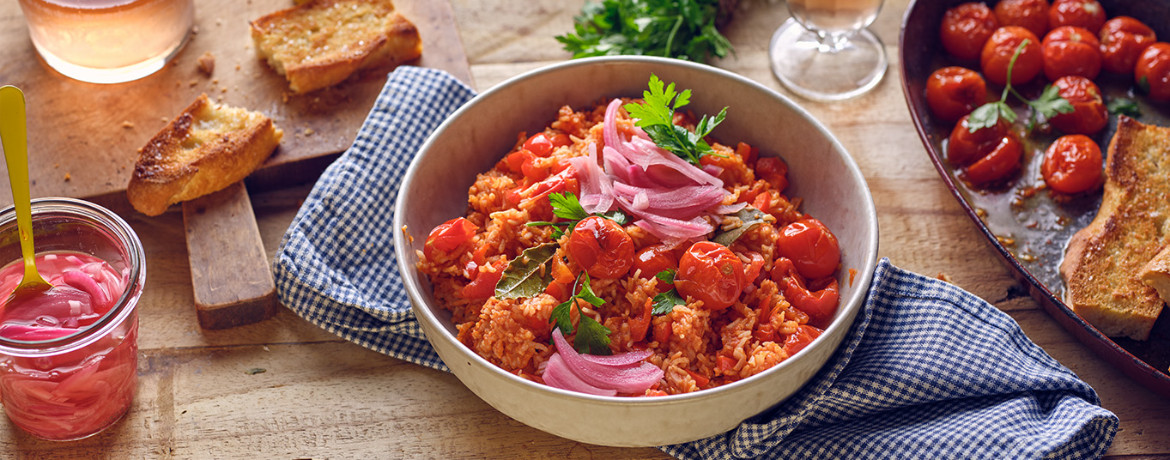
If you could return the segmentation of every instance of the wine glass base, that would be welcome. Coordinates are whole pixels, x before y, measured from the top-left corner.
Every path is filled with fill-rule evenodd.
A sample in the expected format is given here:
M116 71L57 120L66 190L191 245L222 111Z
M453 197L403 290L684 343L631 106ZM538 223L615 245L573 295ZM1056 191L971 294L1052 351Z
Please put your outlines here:
M800 23L790 18L776 30L771 40L769 52L773 73L793 93L805 98L822 101L833 101L851 98L867 92L878 84L886 72L888 61L883 43L869 29L862 29L834 47L820 42L817 34L804 28Z

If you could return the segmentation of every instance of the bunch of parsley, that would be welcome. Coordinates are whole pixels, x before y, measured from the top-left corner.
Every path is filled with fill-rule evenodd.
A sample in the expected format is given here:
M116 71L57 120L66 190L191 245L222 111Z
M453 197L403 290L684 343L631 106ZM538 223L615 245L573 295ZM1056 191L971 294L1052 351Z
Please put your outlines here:
M574 33L555 37L574 58L609 55L644 55L679 58L703 63L712 56L725 57L732 49L730 42L716 29L716 21L720 13L719 0L603 0L586 3L580 15L575 17Z

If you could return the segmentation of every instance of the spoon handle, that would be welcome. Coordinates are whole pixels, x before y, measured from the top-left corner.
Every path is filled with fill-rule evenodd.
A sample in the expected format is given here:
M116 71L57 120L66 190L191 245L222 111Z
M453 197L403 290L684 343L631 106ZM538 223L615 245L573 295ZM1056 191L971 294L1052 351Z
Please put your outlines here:
M27 142L26 112L24 94L19 88L12 86L2 86L0 90L0 140L3 146L17 218L25 270L24 279L28 282L39 280L44 283L43 279L37 272L33 263L35 252L32 233Z

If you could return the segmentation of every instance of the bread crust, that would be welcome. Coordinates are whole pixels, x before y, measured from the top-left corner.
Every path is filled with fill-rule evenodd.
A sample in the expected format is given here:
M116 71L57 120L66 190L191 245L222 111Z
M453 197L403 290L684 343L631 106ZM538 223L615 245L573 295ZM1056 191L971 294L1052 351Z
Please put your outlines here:
M1071 238L1060 270L1066 284L1066 303L1079 315L1107 336L1122 336L1145 341L1163 307L1163 301L1151 286L1142 281L1140 274L1142 268L1170 240L1170 203L1165 200L1170 194L1170 129L1140 123L1121 115L1116 133L1110 143L1106 165L1106 180L1101 206L1093 221Z
M258 113L216 104L210 101L205 94L201 95L141 149L127 191L128 199L135 209L147 215L154 216L162 214L170 205L215 192L243 179L263 163L279 144L283 134L268 117Z
M251 22L251 34L259 54L279 73L285 75L294 94L306 93L340 83L360 69L407 62L422 55L422 43L416 26L396 11L391 0L314 0L267 15Z
M1154 288L1164 302L1170 303L1170 244L1167 244L1162 250L1143 267L1140 273L1141 279L1148 285Z

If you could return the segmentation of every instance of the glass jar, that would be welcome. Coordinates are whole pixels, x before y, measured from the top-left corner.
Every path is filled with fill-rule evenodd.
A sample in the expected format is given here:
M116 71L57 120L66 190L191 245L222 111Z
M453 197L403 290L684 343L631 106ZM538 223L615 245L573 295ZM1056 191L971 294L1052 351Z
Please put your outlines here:
M0 299L6 303L0 309L0 400L8 417L15 425L42 439L71 440L91 436L116 423L130 408L137 384L137 306L145 281L145 259L141 241L125 221L105 208L80 200L65 198L47 198L32 200L33 232L39 271L55 288L35 296L64 293L88 296L89 303L75 300L54 303L14 300L7 297L23 273L15 211L11 206L0 213L0 261L13 261L0 270ZM76 279L83 273L88 281Z

